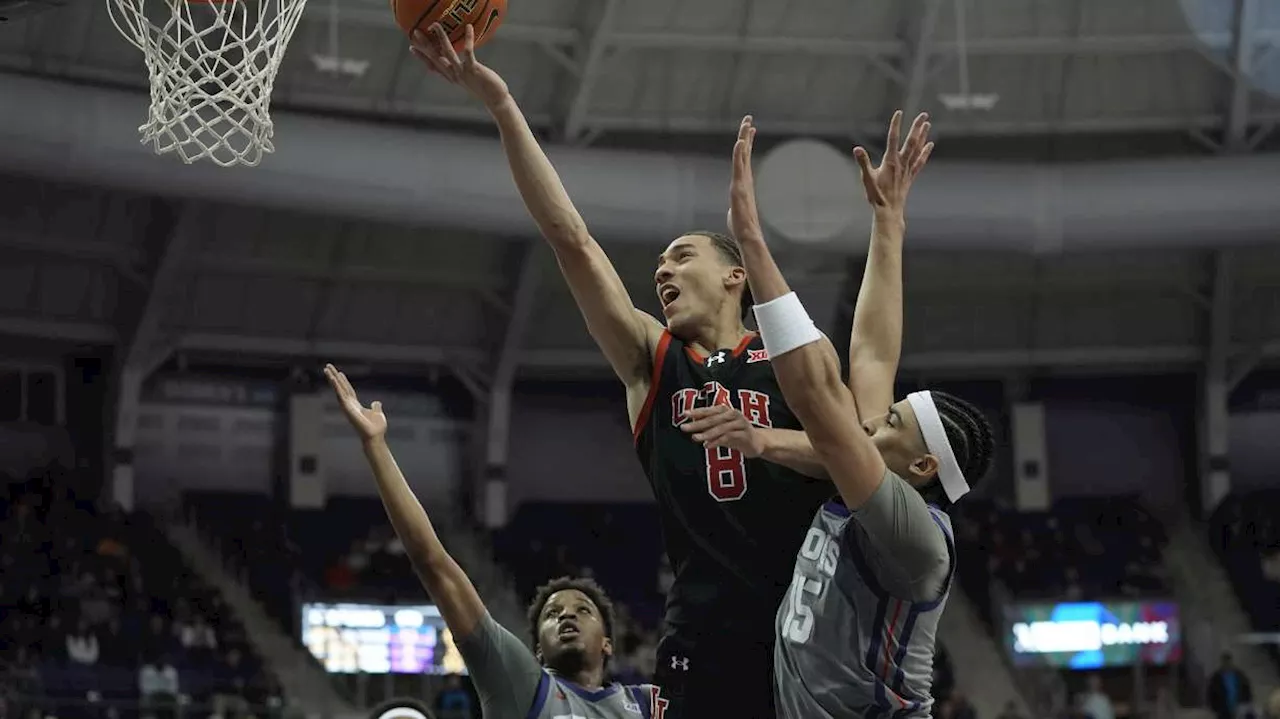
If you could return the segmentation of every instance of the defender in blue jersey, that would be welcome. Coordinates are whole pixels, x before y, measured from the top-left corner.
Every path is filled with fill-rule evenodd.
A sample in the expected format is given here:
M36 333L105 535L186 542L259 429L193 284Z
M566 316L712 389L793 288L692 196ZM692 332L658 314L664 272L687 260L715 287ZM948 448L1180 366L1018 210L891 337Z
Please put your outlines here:
M651 685L626 686L605 682L608 658L612 655L613 609L604 591L592 580L560 578L540 588L529 612L533 651L491 617L470 580L441 544L425 511L398 468L384 437L388 423L378 401L366 408L361 403L345 375L329 364L324 370L344 413L361 439L388 516L426 590L437 605L464 660L479 695L485 719L661 719L661 702Z
M907 191L931 152L926 115L917 118L905 143L899 148L901 112L891 122L885 160L873 168L864 149L855 151L875 220L871 250L855 314L849 386L844 385L835 353L788 287L766 246L755 206L750 154L755 131L750 117L744 119L735 151L730 227L742 247L761 335L780 387L839 493L817 512L796 558L791 588L776 614L775 705L781 719L929 717L935 631L955 570L955 550L946 509L986 472L994 444L989 426L975 407L941 392L916 392L895 404L892 393L901 345L901 247Z

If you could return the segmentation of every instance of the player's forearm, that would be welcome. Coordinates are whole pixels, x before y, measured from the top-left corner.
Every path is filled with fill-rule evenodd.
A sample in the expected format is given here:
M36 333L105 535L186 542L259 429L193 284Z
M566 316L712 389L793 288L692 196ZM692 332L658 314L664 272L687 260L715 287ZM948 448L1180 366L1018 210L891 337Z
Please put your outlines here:
M809 477L824 479L829 475L804 431L760 428L763 439L762 459L788 468Z
M443 618L456 636L466 636L472 631L484 613L483 605L470 581L441 543L426 511L413 492L398 466L383 437L364 442L364 452L373 472L380 497L394 530L404 545L406 554L422 583L441 610Z
M777 378L789 405L804 401L803 396L814 393L846 391L840 376L838 360L827 341L822 341L803 346L781 357L771 358ZM789 294L791 290L762 237L739 238L753 296L759 305Z
M374 475L378 491L394 530L405 545L406 552L418 573L428 572L448 555L437 535L426 511L415 495L398 466L384 438L377 438L364 443L363 449Z
M901 212L892 210L876 210L866 264L854 314L850 345L850 363L851 371L860 364L873 363L877 366L887 367L891 378L896 369L901 353L903 325L902 249L905 230L905 221Z
M534 135L525 117L512 97L489 110L496 122L515 183L526 207L544 237L555 250L566 249L587 238L585 222L571 201L555 169Z

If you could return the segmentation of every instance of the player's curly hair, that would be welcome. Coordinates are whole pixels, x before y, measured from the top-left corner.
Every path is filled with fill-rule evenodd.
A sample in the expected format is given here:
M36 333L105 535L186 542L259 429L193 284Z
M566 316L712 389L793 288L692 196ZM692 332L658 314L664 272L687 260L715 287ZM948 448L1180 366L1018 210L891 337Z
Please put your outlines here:
M741 246L736 239L726 234L701 230L697 230L687 234L694 236L706 237L721 256L721 258L732 266L745 267ZM744 284L740 305L740 313L743 320L750 316L754 303L753 297L749 285Z
M612 638L615 624L615 609L605 590L592 579L584 577L572 577L564 576L552 580L537 588L535 595L527 610L527 616L532 645L536 652L539 647L538 627L543 610L552 595L563 590L577 590L587 596L599 611L607 638Z
M948 393L932 390L930 393L938 410L949 443L960 467L971 488L977 486L989 469L994 451L994 438L991 426L980 410L968 402ZM949 509L952 503L948 500L939 481L936 480L922 490L927 500L945 509Z

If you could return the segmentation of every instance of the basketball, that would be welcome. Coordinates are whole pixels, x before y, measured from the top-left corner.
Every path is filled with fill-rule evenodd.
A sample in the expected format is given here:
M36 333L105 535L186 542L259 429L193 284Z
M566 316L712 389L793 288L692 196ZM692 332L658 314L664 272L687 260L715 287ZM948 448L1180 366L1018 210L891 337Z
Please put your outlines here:
M415 30L427 31L433 23L439 22L455 47L460 51L465 43L465 28L469 24L475 27L475 44L478 48L491 38L505 16L507 8L507 0L391 0L391 4L398 25L409 35Z

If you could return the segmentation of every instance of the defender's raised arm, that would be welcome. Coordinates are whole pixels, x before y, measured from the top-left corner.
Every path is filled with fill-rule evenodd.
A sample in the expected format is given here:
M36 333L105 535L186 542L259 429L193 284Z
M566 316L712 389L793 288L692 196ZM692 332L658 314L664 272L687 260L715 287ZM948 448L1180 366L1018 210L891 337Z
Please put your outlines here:
M878 167L873 167L867 151L861 147L855 148L854 156L859 165L867 199L873 210L873 224L867 259L854 313L850 344L850 362L848 383L863 419L884 413L894 400L893 390L901 353L903 326L902 248L905 231L905 204L911 183L923 168L933 150L933 143L927 140L931 126L924 112L914 120L905 143L898 147L902 113L897 111L891 121L883 159Z
M413 567L455 637L460 640L472 633L486 613L486 609L471 581L441 543L427 513L414 494L400 470L386 442L387 419L378 401L367 407L363 406L346 376L332 365L326 365L324 372L337 397L340 407L357 433L375 478L378 491L393 527L402 542Z

